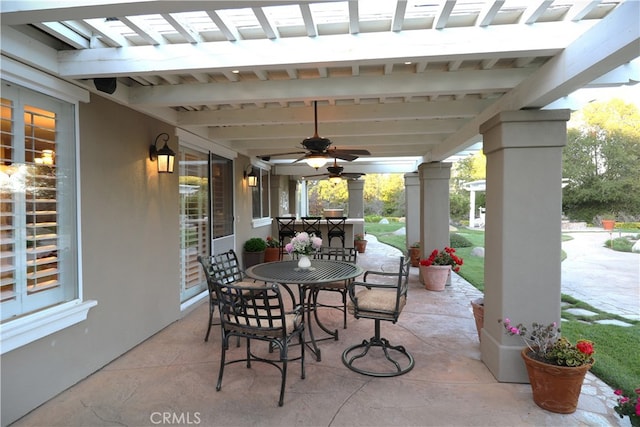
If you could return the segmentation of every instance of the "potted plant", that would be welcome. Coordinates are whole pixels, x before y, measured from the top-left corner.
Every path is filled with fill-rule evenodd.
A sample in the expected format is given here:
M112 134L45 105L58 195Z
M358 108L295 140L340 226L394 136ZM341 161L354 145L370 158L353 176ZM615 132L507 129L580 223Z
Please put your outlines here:
M481 297L471 301L472 308L479 341L481 340L481 331L483 327L484 313L484 299L485 298Z
M354 246L356 249L358 253L364 253L366 249L367 241L366 239L365 241L365 234L361 233L357 233L354 237Z
M615 227L615 218L613 215L607 214L602 216L601 222L603 229L609 231L613 231Z
M521 336L527 346L521 352L521 356L525 363L532 390L534 402L543 409L557 413L573 413L576 409L584 377L593 364L594 347L592 342L587 340L578 340L574 346L566 338L560 336L560 331L555 321L547 326L533 322L531 334L521 323L514 327L508 318L499 320L507 334Z
M309 269L311 266L309 256L320 249L322 245L322 239L314 235L313 233L309 234L305 232L300 232L295 235L289 243L285 246L285 250L290 254L296 254L298 257L298 267L302 269Z
M257 264L263 263L264 261L265 250L267 246L266 240L258 237L254 237L246 241L243 248L244 266L245 269Z
M615 390L614 393L617 397L617 404L613 409L619 414L620 418L624 418L624 416L628 416L631 424L634 427L640 427L640 388L636 388L634 392L636 395L634 398L626 397L622 390Z
M269 235L266 239L266 246L264 258L264 262L269 262L278 261L280 258L280 242L276 239Z
M417 267L419 266L420 258L420 242L414 242L409 248L409 255L412 268L413 267Z
M444 290L448 278L451 270L457 272L463 264L463 259L458 257L455 253L455 249L446 246L443 250L439 251L437 249L433 250L429 258L421 260L419 264L421 281L425 285L425 289L435 291L440 291Z

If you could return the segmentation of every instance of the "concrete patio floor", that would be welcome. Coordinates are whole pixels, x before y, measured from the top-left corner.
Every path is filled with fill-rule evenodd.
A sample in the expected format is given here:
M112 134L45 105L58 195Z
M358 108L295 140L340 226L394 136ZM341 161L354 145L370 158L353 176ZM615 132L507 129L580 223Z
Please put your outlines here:
M341 355L344 348L373 336L373 321L348 317L348 330L339 329L340 339L320 342L322 361L318 362L307 352L305 380L300 379L300 362L290 362L283 408L278 406L279 372L269 365L254 363L250 370L240 363L226 367L221 391L216 392L220 345L218 329L214 327L209 342L203 342L208 314L206 303L76 385L57 396L16 422L13 426L141 426L164 425L245 426L516 426L527 425L554 426L629 426L627 419L621 420L613 410L615 402L611 388L589 373L583 386L577 412L567 415L550 413L536 406L528 384L498 383L481 361L478 340L469 302L482 294L454 273L452 284L442 292L426 291L418 280L418 268L412 268L408 302L397 325L382 323L382 334L395 345L403 344L416 359L415 368L404 376L392 378L372 378L350 371L342 364ZM364 269L389 270L396 268L399 252L369 237L367 252L358 258ZM323 308L320 315L325 323L341 329L341 312ZM231 356L244 353L243 346L230 348ZM297 355L299 346L290 350ZM333 292L324 298L334 298Z

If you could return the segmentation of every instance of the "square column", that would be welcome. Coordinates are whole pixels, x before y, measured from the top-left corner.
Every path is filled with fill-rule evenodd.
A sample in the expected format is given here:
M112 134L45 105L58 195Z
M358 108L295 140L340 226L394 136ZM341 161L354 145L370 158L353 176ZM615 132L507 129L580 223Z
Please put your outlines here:
M451 168L451 163L434 162L430 163L424 163L419 166L420 196L420 235L421 251L423 255L427 255L435 249L441 250L446 246L450 246L449 227L450 212L449 191L449 183Z
M529 382L520 352L524 345L520 337L507 336L498 320L507 317L515 324L522 323L530 329L533 322L545 324L560 322L561 272L562 149L566 142L566 122L570 116L569 110L503 111L479 127L484 139L484 152L487 157L486 213L485 236L485 320L482 332L481 348L482 360L499 382Z
M357 218L364 219L364 180L347 180L348 190L348 198L349 218ZM354 224L353 234L360 234L364 233L364 224Z
M406 246L407 248L412 244L416 242L420 242L420 211L420 183L418 173L408 173L404 175L405 187L405 216L406 238Z

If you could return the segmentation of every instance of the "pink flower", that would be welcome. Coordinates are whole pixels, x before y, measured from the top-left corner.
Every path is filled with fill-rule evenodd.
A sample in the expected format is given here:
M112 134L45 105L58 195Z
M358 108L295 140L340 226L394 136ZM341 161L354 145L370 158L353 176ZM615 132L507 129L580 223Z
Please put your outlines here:
M287 243L285 247L285 250L288 252L286 253L291 253L293 249L293 245L291 243Z
M512 327L509 329L512 334L519 334L519 330L516 327Z
M620 398L619 401L620 404L624 404L628 402L629 402L629 398L624 396Z
M640 401L639 399L636 403L635 410L635 414L638 416L640 416Z
M618 389L614 391L614 394L619 396L623 394L622 390L620 389Z

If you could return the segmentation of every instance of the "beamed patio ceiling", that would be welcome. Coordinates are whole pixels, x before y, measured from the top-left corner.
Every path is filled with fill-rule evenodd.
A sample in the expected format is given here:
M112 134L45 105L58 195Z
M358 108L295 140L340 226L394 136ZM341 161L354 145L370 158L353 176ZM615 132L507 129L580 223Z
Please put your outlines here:
M318 133L341 149L368 149L372 154L344 167L347 173L357 165L362 171L375 171L371 163L396 171L412 170L422 161L443 161L479 145L479 125L500 111L563 106L561 100L582 87L633 84L639 80L640 33L638 1L501 0L251 1L128 1L124 0L2 1L2 55L38 68L255 159L257 155L301 151L301 140L314 134L313 100L318 100ZM272 158L276 173L308 174L308 165L289 166L300 154ZM117 89L112 95L95 90L94 78L117 78ZM32 38L31 49L24 50L24 37Z

